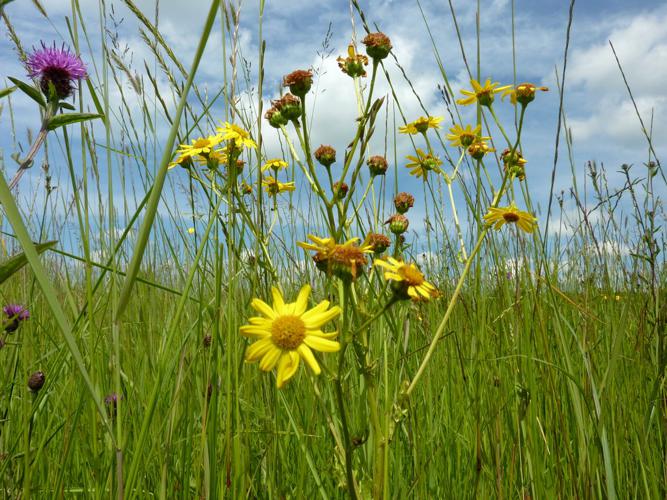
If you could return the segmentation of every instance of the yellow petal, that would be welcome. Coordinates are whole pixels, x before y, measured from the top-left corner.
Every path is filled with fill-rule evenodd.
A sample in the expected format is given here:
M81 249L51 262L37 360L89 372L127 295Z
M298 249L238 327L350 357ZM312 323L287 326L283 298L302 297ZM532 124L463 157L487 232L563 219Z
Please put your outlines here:
M265 328L253 325L244 325L240 327L240 334L248 338L257 339L262 339L267 337L271 335L269 331Z
M276 287L272 287L273 309L278 315L282 315L286 313L284 313L285 304L281 291Z
M317 336L307 335L304 339L304 343L311 348L321 352L336 352L340 350L340 343Z
M273 347L273 343L271 338L267 337L254 343L247 348L245 358L247 362L255 362L261 358Z
M251 303L251 307L262 314L271 319L275 319L277 316L276 312L267 304L259 298L254 298Z
M335 306L327 311L326 311L313 315L308 316L305 320L303 315L302 318L307 329L317 329L332 320L339 316L341 312L341 308L339 306Z
M301 344L297 349L297 351L305 363L308 365L315 375L319 375L321 373L321 369L310 348L303 344Z
M299 355L294 351L288 351L281 356L277 372L277 386L279 389L283 387L286 382L295 374L298 368L299 360Z
M275 366L281 356L283 351L277 347L273 346L275 348L269 350L260 361L259 368L263 371L271 371Z
M308 298L310 294L311 290L310 285L306 284L301 289L294 304L295 306L292 315L300 316L306 311L308 303Z

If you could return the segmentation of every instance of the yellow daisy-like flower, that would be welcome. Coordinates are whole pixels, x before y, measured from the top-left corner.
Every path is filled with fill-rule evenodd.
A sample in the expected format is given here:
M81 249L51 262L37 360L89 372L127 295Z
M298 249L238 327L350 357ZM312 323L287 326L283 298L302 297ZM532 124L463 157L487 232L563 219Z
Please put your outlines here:
M268 159L262 168L263 172L270 170L278 171L288 167L288 163L281 159Z
M494 94L502 92L511 87L510 85L500 87L496 87L500 84L497 82L492 83L490 79L487 79L483 87L478 81L471 79L470 81L473 88L473 91L463 89L459 91L467 97L457 100L457 104L466 105L473 104L478 101L480 105L486 106L490 106L494 99Z
M215 147L221 143L223 139L220 135L215 135L204 138L200 137L191 141L193 144L181 144L177 150L177 154L179 154L179 158L169 164L168 168L172 168L178 165L182 165L194 157L199 156L206 158L211 154Z
M307 250L312 250L316 252L313 258L317 268L321 271L327 274L332 274L343 280L356 280L364 268L367 263L365 254L374 253L373 245L365 243L360 246L358 244L360 238L352 238L341 244L336 244L333 238L321 238L311 235L307 236L314 244L303 242L297 242L298 246Z
M334 239L330 237L321 238L314 235L308 234L307 238L312 241L312 243L304 242L297 242L297 246L298 246L306 250L310 250L318 252L323 252L327 253L331 251L335 247L336 243Z
M497 230L507 223L516 223L524 232L532 233L537 227L537 218L527 212L519 210L513 202L507 207L490 207L488 213L483 217L486 222L491 225Z
M330 302L325 300L307 311L308 300L311 290L310 285L303 285L294 303L285 303L283 296L277 288L272 288L273 307L258 298L252 300L251 307L264 316L249 318L249 324L240 327L240 333L244 336L258 341L248 347L245 358L247 362L259 361L259 368L263 371L272 371L277 365L277 387L281 388L297 371L300 360L304 361L316 376L322 372L312 350L323 352L336 352L340 350L340 344L332 339L337 336L337 332L325 333L321 330L322 326L340 315L342 309L338 306L329 308Z
M220 134L223 140L233 140L237 148L241 148L245 147L252 148L257 148L257 144L250 138L249 132L234 124L228 122L224 122L221 127L216 128L219 134Z
M428 300L439 295L437 290L431 283L427 282L424 276L414 263L408 264L389 256L386 260L382 259L376 259L373 264L385 269L384 274L385 279L390 280L394 283L393 289L402 298L406 299L410 298L414 300Z
M417 147L416 152L417 156L412 156L408 155L407 159L411 160L411 163L406 164L406 168L410 169L410 174L419 177L426 177L428 171L434 171L440 173L439 165L442 165L442 161L437 157L425 152Z
M191 166L192 162L192 156L188 154L180 154L180 156L176 159L168 164L168 169L171 169L177 166L187 167Z
M525 106L534 100L535 96L537 90L544 91L548 91L548 87L538 87L531 83L523 83L511 88L511 86L504 91L502 96L503 100L506 96L510 96L510 102L514 105L520 103Z
M226 148L211 150L207 157L200 156L196 159L200 164L205 165L213 164L214 165L224 165L227 163L228 159L226 151Z
M262 180L262 184L267 192L271 196L275 196L280 193L290 191L295 191L295 183L291 182L283 183L270 176L266 177Z
M430 116L426 117L419 117L416 121L406 124L405 126L399 127L399 132L405 134L410 134L425 133L429 128L433 128L437 129L440 128L439 123L444 119L441 117L435 117Z
M481 125L478 125L473 129L471 125L466 125L465 129L461 125L456 124L450 130L451 133L446 136L451 143L451 146L456 147L461 147L466 148L478 140L489 140L491 137L480 137L481 131Z

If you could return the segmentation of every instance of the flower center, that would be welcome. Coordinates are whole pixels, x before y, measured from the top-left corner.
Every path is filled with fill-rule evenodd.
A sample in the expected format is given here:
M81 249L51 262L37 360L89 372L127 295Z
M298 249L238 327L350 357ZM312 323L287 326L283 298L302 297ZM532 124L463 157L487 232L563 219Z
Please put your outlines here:
M278 317L272 322L271 331L273 343L278 347L284 350L293 350L300 346L306 335L306 328L304 323L300 317L291 315L284 315Z
M410 286L419 286L423 284L425 280L423 275L417 268L412 266L404 265L398 271L399 275L403 277L406 283Z
M204 148L209 147L210 143L208 139L206 138L198 138L193 145L194 148Z
M504 220L509 223L514 223L518 221L520 217L519 216L519 215L513 212L507 212L503 214L503 216Z

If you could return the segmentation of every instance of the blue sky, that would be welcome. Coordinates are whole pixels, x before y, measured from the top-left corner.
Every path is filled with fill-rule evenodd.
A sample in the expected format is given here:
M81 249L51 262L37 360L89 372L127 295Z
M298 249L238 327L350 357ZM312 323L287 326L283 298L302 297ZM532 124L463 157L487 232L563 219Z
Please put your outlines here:
M614 43L645 123L652 123L658 157L663 161L667 150L667 85L667 5L661 1L580 0L575 7L564 101L567 124L573 137L572 158L579 183L584 179L586 161L593 160L608 167L610 188L621 187L624 179L616 172L622 163L633 164L634 177L644 177L643 163L647 161L647 145L607 41ZM314 144L333 144L341 153L350 140L354 125L355 103L351 80L339 72L334 58L343 54L355 31L360 40L364 34L357 16L352 27L348 2L317 0L267 0L264 15L263 34L267 44L265 98L276 98L282 76L296 68L318 67L320 72L312 136ZM523 142L532 199L539 210L546 206L553 159L558 103L554 70L561 71L569 1L515 1L517 82L531 81L551 88L530 105ZM368 19L391 37L395 54L431 115L449 117L437 87L443 81L435 62L432 47L416 1L360 1ZM481 0L481 75L506 84L512 81L511 3L507 0ZM159 27L181 61L188 67L209 5L208 0L172 1L159 2ZM29 48L42 40L69 41L63 16L70 15L70 0L43 1L52 21L45 21L30 2L18 0L5 9L25 47ZM447 1L427 0L420 2L454 91L470 87ZM110 1L117 19L123 19L119 29L119 44L129 48L123 57L138 72L142 73L144 59L152 69L155 62L139 37L137 22L121 1ZM241 8L240 54L251 63L250 70L254 79L258 52L257 3L246 1ZM222 58L219 26L212 37L196 83L212 95L221 88ZM467 59L475 66L475 2L453 0ZM12 98L17 141L26 149L26 130L39 128L33 102L15 93ZM92 44L92 55L86 47L82 58L99 60L99 12L96 0L80 1ZM408 121L424 114L412 92L392 63L388 65ZM3 27L0 43L0 78L25 75ZM10 134L10 117L6 109L0 116L0 146L5 167L11 174L15 167L9 156L15 151L15 140ZM421 194L420 182L408 177L400 158L412 152L410 142L402 137L397 144L402 188ZM562 139L555 192L568 191L572 182L567 150ZM280 146L274 130L266 128L266 157L280 156ZM331 22L330 57L323 59L317 54ZM153 0L135 1L153 19L156 5ZM510 123L514 112L508 104L499 106L500 117ZM25 182L31 186L40 186L40 172L33 168ZM65 180L64 164L52 160L55 176ZM474 110L460 108L465 123L474 120ZM383 134L379 134L369 153L383 149ZM380 95L389 90L381 79L377 90ZM413 218L424 212L418 199ZM442 135L453 124L446 118ZM171 186L178 198L178 178ZM566 202L566 210L574 210L573 202ZM62 181L63 199L69 194ZM161 76L160 85L166 87L168 82ZM658 192L665 194L665 185L661 184Z

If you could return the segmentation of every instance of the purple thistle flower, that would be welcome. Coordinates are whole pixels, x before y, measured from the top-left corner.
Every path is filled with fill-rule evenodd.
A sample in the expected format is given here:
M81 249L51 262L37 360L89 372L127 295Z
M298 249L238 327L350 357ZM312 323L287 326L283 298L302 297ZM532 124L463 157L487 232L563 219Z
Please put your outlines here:
M74 54L63 44L60 49L55 46L55 41L53 47L47 47L42 41L40 49L35 49L33 53L28 57L27 63L28 75L33 78L40 78L40 87L45 95L49 96L49 83L53 84L59 99L63 99L70 96L75 87L73 81L87 78L87 72L83 62L78 56Z
M21 305L17 304L9 304L3 307L3 311L9 321L4 325L4 329L6 333L11 333L17 330L21 321L24 321L30 318L30 314L27 308Z

